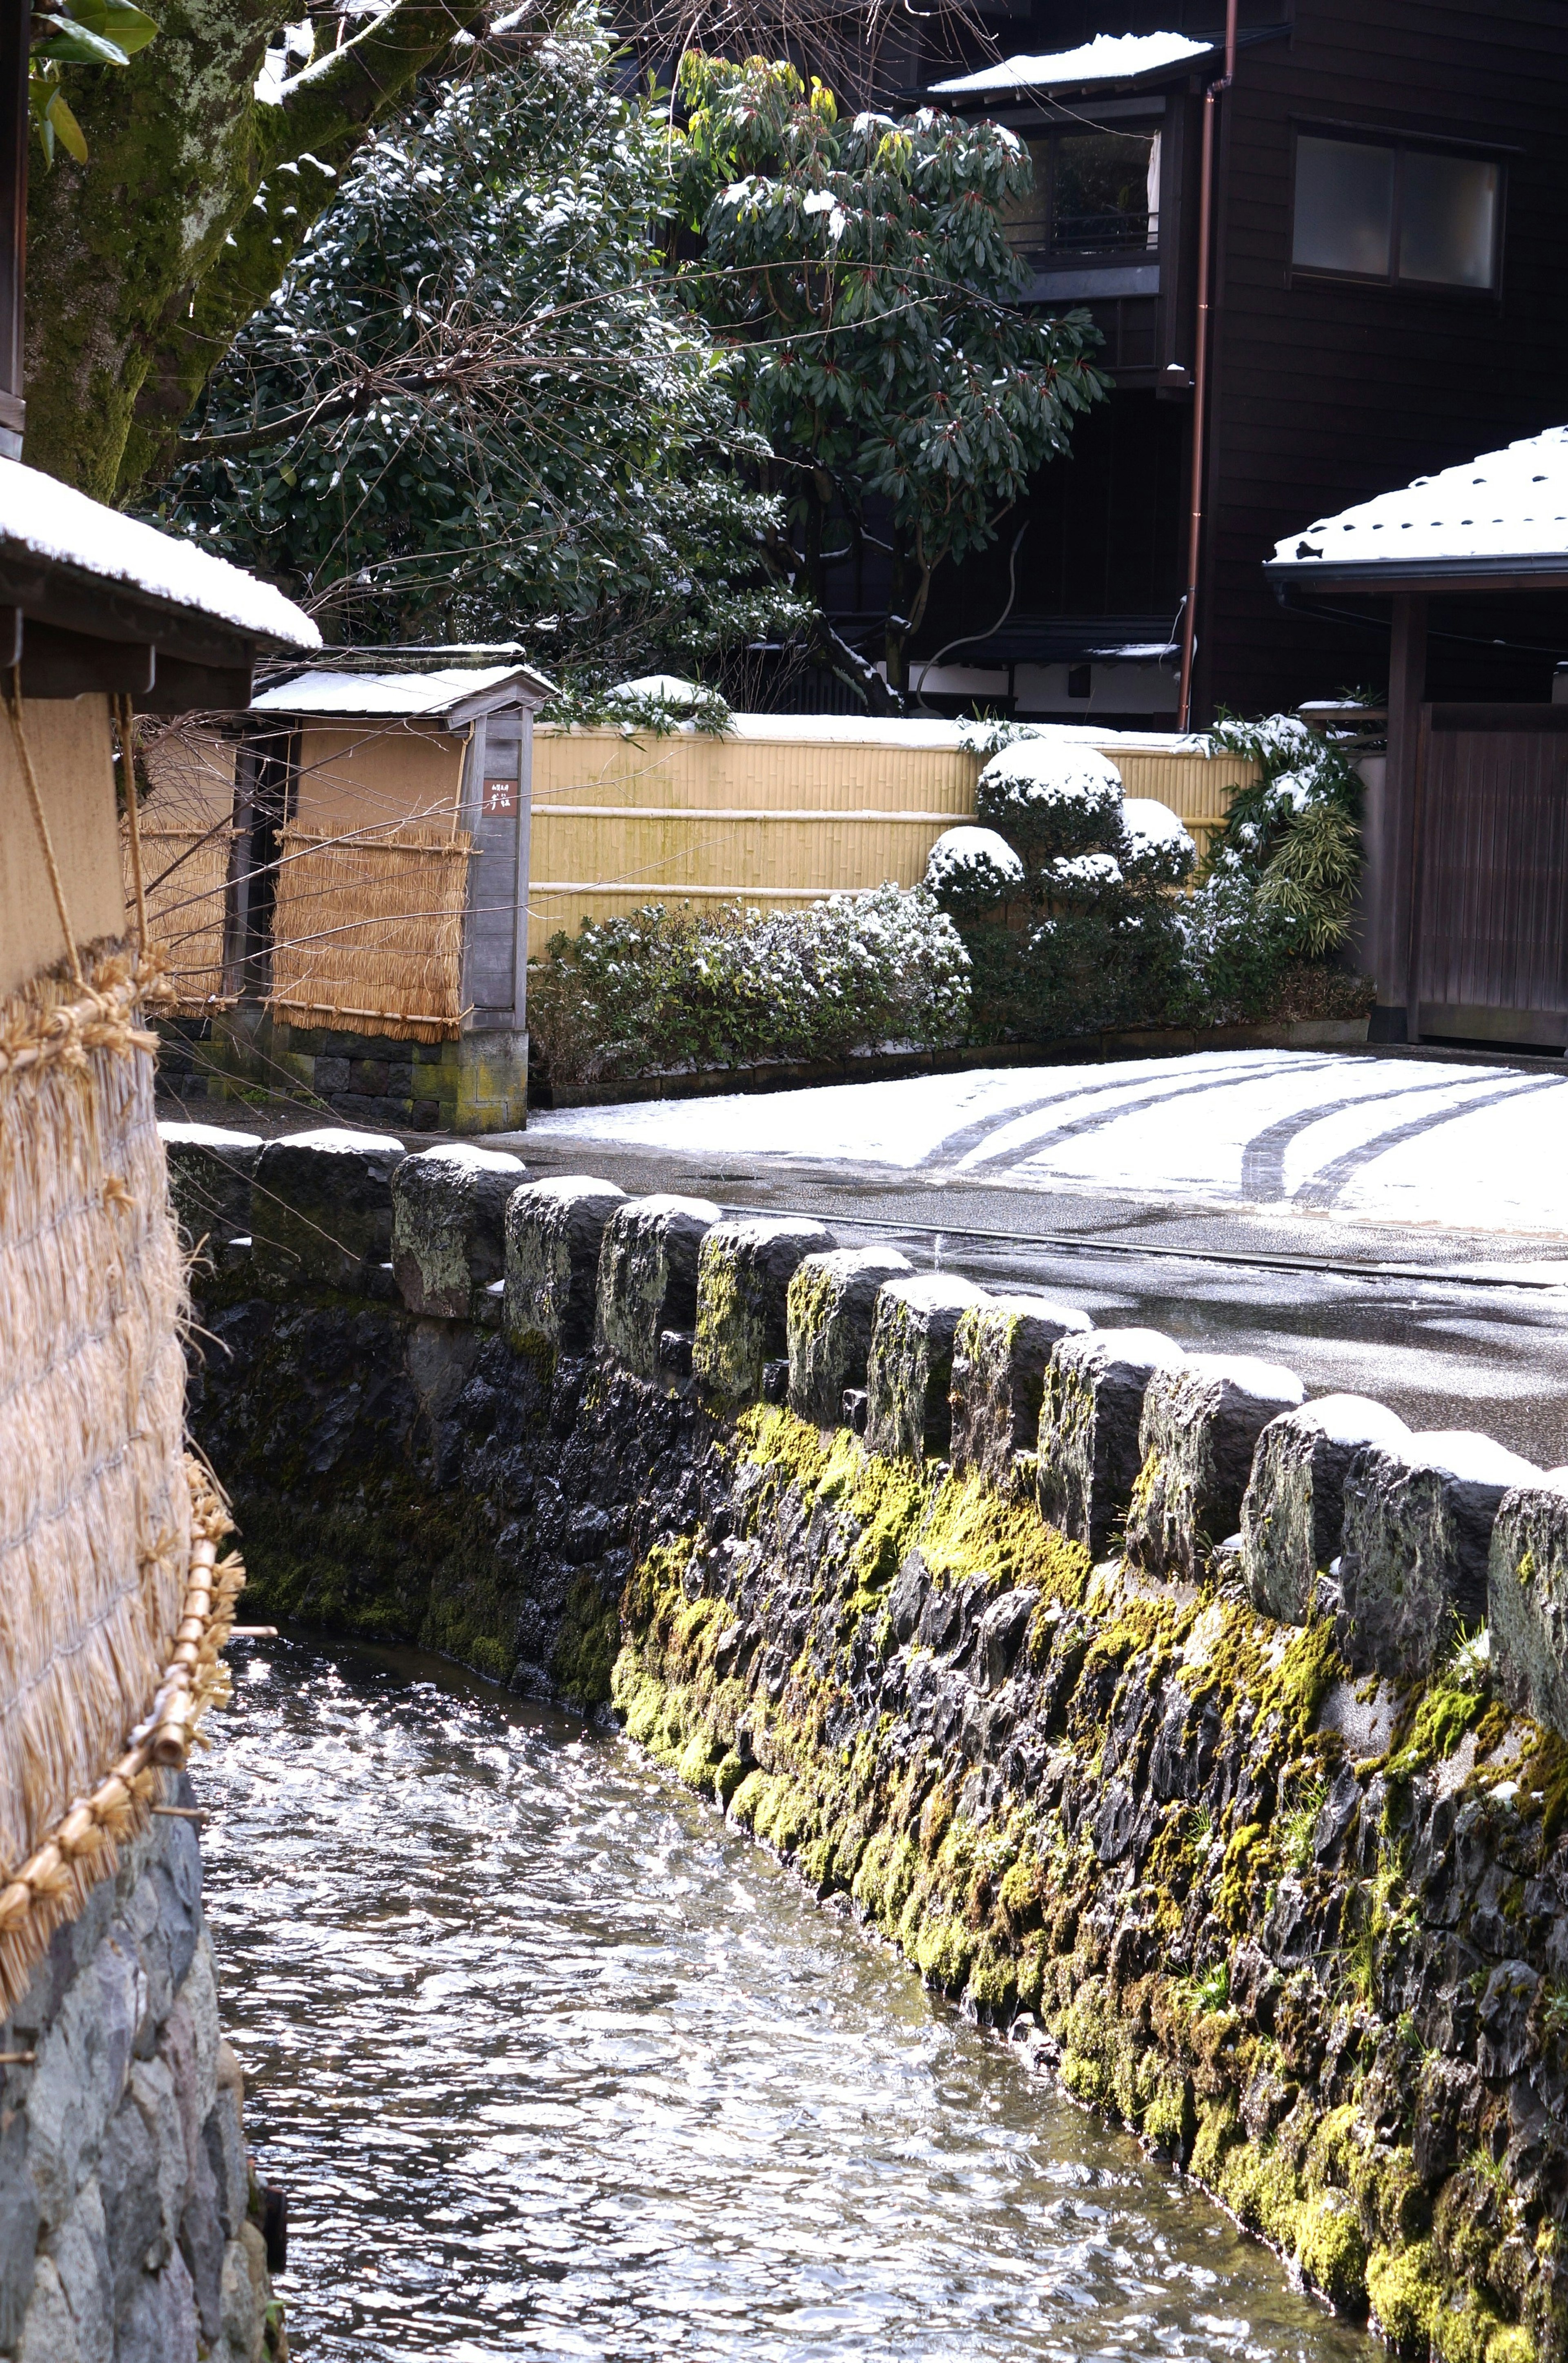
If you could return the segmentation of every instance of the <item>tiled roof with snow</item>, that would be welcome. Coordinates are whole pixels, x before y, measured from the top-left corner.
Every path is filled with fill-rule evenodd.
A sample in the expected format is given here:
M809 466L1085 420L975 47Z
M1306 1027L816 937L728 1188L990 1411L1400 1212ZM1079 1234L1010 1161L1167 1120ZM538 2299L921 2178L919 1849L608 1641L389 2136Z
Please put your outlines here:
M530 703L547 687L527 667L506 665L496 667L457 667L427 671L403 671L384 673L313 670L258 693L250 711L298 716L442 719L471 700L515 683Z
M1167 66L1183 64L1216 53L1216 44L1195 40L1174 31L1142 35L1101 35L1072 50L1039 55L1018 55L973 73L932 84L932 94L961 95L1032 88L1070 87L1132 79Z
M321 647L318 627L274 588L191 543L109 508L76 489L18 461L0 458L0 560L42 560L110 584L119 584L162 605L194 612L226 625L270 648L305 650Z
M1348 508L1278 542L1272 566L1306 577L1329 567L1359 569L1448 567L1502 571L1511 560L1529 568L1552 559L1568 567L1568 427L1558 427Z

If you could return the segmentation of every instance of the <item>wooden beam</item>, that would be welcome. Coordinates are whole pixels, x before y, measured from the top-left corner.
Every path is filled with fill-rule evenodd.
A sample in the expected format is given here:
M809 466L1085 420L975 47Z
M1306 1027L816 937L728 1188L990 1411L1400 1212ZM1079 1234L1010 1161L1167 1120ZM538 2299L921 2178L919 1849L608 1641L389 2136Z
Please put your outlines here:
M155 677L148 693L137 695L137 711L169 716L197 713L244 714L251 704L252 672L248 664L220 666L196 663L167 654L160 648Z
M1397 1033L1401 1019L1408 1034L1417 1020L1411 1005L1414 907L1413 899L1421 714L1426 684L1428 616L1425 594L1407 590L1397 593L1393 601L1388 703L1388 744L1383 795L1367 812L1365 905L1368 916L1367 956L1376 982L1378 1008L1387 1011Z
M30 699L65 699L91 693L130 695L141 700L152 690L156 669L156 652L149 644L102 638L40 622L28 616L23 625L20 667L22 695Z

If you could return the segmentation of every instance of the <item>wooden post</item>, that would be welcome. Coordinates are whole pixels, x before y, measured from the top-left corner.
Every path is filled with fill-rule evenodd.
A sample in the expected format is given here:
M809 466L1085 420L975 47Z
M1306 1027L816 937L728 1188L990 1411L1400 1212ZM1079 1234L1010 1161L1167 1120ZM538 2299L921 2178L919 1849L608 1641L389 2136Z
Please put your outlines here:
M532 764L533 706L525 704L519 716L518 762L518 810L514 883L515 904L515 981L514 1026L519 1034L526 1031L526 973L529 917L529 886L531 850Z
M1429 605L1424 592L1402 589L1394 594L1390 649L1387 760L1383 797L1367 814L1365 895L1368 955L1376 982L1378 1012L1386 1012L1385 1038L1416 1038L1420 1017L1416 1005L1414 873L1422 706L1425 693Z

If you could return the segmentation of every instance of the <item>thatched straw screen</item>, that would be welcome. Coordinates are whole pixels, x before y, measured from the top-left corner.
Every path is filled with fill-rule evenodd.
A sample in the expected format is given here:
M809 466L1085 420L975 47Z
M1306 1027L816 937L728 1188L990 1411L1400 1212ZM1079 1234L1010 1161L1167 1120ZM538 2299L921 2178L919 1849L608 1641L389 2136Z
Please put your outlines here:
M88 987L51 979L0 1001L0 1999L15 1999L47 1934L113 1861L112 1827L47 1867L35 1892L17 1878L43 1839L117 1759L163 1681L184 1604L192 1541L192 1498L183 1449L183 1277L154 1115L150 1037L136 1029L136 986L128 957L100 964Z
M182 1015L201 1014L226 999L224 964L226 892L233 829L163 827L144 818L140 831L147 883L146 898L149 945L161 954L175 1005ZM129 893L128 845L126 861L127 898Z
M273 924L272 985L268 1005L275 1015L309 1026L371 1031L400 1038L433 1041L454 1037L460 1031L463 931L471 838L447 823L416 823L347 837L293 823L282 831Z

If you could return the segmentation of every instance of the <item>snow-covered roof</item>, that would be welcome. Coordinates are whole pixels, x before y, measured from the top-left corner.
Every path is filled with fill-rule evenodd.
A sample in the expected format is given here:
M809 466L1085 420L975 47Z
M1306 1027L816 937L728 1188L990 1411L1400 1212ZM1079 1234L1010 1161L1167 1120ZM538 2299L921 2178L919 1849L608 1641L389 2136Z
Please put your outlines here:
M1069 87L1133 79L1169 66L1177 66L1217 54L1217 44L1192 39L1177 32L1159 32L1144 35L1100 35L1071 50L1038 55L1018 55L972 73L932 84L932 94L964 95L1023 89Z
M1280 540L1270 569L1298 578L1343 575L1347 569L1370 577L1441 572L1484 575L1568 570L1568 427L1557 427L1362 503Z
M518 702L533 705L550 693L550 684L525 666L506 665L379 672L313 669L257 693L250 711L302 717L462 721L508 703L510 691Z
M108 507L66 483L16 460L0 458L0 563L10 569L39 560L104 583L122 586L162 607L215 619L268 649L305 650L322 646L316 625L272 586L186 541Z

